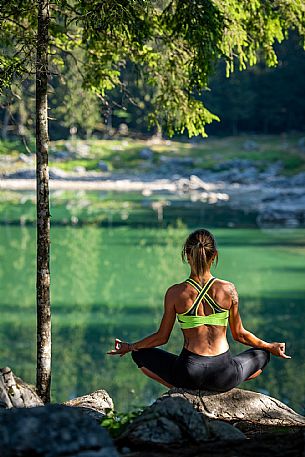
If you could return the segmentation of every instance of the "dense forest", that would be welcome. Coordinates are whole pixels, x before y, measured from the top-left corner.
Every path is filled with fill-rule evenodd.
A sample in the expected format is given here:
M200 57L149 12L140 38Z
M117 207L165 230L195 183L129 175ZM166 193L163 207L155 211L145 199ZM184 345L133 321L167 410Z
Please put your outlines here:
M304 76L305 72L305 54L297 36L292 34L290 38L276 47L278 58L278 66L269 69L263 61L245 71L236 71L227 79L224 62L220 62L210 80L209 89L197 96L203 99L208 109L220 117L220 122L215 121L207 127L207 133L215 135L234 135L242 133L262 133L266 134L299 131L304 130L305 112L304 100L305 96ZM72 133L84 138L93 135L110 137L115 134L143 136L153 134L155 129L150 129L148 119L151 108L150 100L153 96L153 88L147 84L134 64L129 64L121 71L121 85L109 92L106 102L83 88L81 72L75 59L66 54L64 71L61 76L52 74L49 81L50 125L50 139L66 139ZM2 139L21 137L26 140L33 137L35 124L35 86L32 80L24 80L21 84L17 82L10 90L6 90L0 99L0 132Z

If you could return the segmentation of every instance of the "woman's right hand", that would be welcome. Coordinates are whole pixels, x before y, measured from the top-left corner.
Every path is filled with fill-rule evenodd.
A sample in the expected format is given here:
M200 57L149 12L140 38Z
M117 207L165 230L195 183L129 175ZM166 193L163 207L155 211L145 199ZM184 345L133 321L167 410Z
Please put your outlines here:
M285 343L284 343L272 342L274 343L269 343L269 345L268 349L270 353L276 356L287 359L290 359L291 357L285 354Z
M106 353L110 355L120 355L120 357L124 356L126 354L131 351L129 343L118 340L116 340L116 345L115 349L112 350L107 352ZM117 345L117 342L119 342L119 345Z

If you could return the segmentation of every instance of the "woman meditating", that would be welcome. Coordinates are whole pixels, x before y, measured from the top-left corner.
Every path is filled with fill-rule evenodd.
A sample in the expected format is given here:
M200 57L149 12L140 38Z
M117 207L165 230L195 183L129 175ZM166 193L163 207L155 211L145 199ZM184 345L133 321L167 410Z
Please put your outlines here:
M243 326L238 307L238 295L234 285L227 281L213 277L210 271L211 265L219 259L214 236L206 229L195 230L188 237L182 249L182 259L190 264L190 276L185 282L171 286L166 293L164 303L164 314L158 331L143 339L133 343L118 341L118 347L106 354L122 356L131 351L132 358L145 375L168 387L180 387L220 392L228 391L244 381L257 377L270 361L270 353L283 358L291 358L285 354L285 343L265 342L246 330ZM184 346L179 356L156 347L167 343L175 321L176 316L184 336ZM226 335L228 321L234 340L253 347L235 356L231 355Z

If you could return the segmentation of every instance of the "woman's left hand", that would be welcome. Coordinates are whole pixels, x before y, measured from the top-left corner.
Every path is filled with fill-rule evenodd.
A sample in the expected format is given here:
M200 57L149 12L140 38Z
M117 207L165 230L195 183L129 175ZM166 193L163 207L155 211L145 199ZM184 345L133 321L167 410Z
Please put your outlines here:
M107 353L107 354L112 355L120 355L120 357L124 356L126 353L130 352L130 347L129 343L125 342L120 342L120 346L118 349L114 349L108 352Z
M284 342L280 343L276 342L274 342L269 344L270 349L267 349L274 355L283 358L287 359L291 359L291 356L286 355L285 352L285 344Z

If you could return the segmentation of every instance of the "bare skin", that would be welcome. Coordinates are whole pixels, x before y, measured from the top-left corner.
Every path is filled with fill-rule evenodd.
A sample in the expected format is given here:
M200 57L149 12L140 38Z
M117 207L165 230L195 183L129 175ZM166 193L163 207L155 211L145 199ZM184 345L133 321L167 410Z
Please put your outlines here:
M170 336L176 317L176 313L182 313L190 309L195 300L198 293L190 284L184 282L172 286L166 291L164 302L164 313L158 331L132 344L121 342L120 349L111 350L106 354L124 356L127 352L144 348L150 348L166 344ZM272 354L279 357L287 359L292 358L285 354L285 343L263 341L244 328L242 322L239 312L238 295L234 284L220 279L216 279L209 290L211 297L223 308L230 310L229 321L230 329L234 340L246 345L267 350ZM184 347L189 350L197 354L207 356L215 356L223 353L227 351L229 347L226 335L226 327L211 325L201 325L203 326L182 330L184 337ZM190 277L203 286L212 276L210 269L200 279L195 273L190 263L191 268ZM160 383L168 387L173 387L164 380L143 366L140 370L146 375ZM203 300L199 306L198 311L198 315L208 315L212 312L208 304ZM259 370L247 379L254 379L263 371Z

